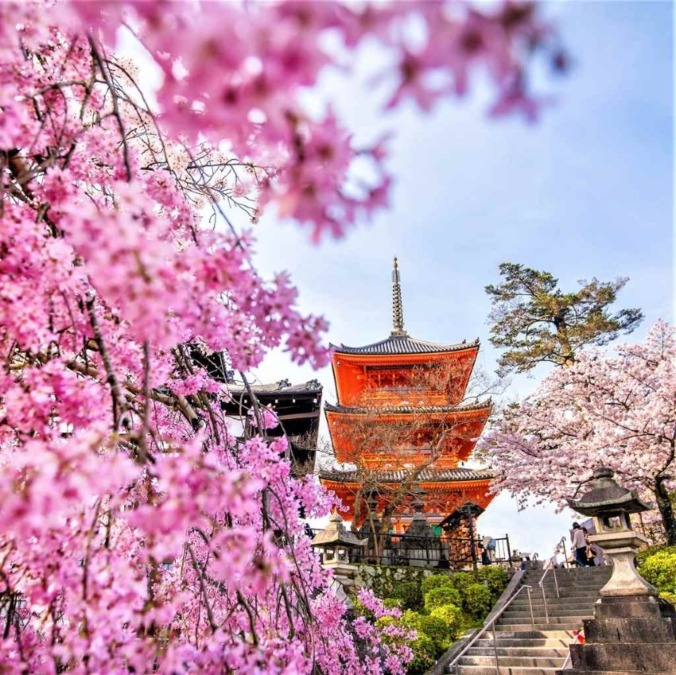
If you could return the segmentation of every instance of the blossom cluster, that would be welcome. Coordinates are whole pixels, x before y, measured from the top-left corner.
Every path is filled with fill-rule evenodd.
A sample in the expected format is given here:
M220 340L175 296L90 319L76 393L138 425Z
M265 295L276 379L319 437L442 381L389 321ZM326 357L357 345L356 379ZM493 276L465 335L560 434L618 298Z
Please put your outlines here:
M495 113L519 108L531 115L535 102L526 91L526 56L551 49L551 33L531 4L510 2L482 13L455 2L354 7L333 3L275 3L67 2L61 1L0 3L0 276L0 656L1 673L192 672L256 672L400 673L411 654L393 648L377 628L352 621L330 590L301 519L326 514L333 502L309 477L294 477L286 439L265 433L278 422L270 410L257 410L238 437L220 405L228 386L193 358L194 350L222 354L232 370L251 370L271 348L283 347L295 362L326 365L325 319L300 313L295 289L286 273L265 280L252 264L253 233L232 228L227 210L238 207L254 217L269 202L319 235L336 234L385 203L388 184L382 145L358 149L333 113L313 118L302 106L303 95L338 58L323 48L328 34L337 34L348 53L370 36L394 54L392 107L409 98L426 110L443 94L464 94L476 65L486 65L499 93ZM135 65L114 56L120 30L132 30L164 76L158 90L148 97L135 77ZM350 184L350 170L357 156L371 157L374 182L359 193ZM413 16L422 20L424 37L410 45L405 28ZM218 216L218 227L204 215L208 207Z
M642 497L658 509L668 536L676 536L668 492L673 486L673 474L676 443L676 328L660 320L653 327L643 343L619 345L609 354L598 348L580 351L573 365L554 369L530 398L506 410L502 418L482 442L497 472L495 489L507 489L524 503L553 501L564 507L566 498L578 497L595 469L603 464L615 471L618 482L626 487L638 489Z

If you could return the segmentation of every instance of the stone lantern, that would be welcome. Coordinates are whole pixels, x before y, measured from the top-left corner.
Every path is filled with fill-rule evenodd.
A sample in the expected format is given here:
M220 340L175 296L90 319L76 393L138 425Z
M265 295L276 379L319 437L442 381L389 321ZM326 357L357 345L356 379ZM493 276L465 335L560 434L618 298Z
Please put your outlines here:
M630 514L648 511L650 507L641 501L635 490L630 490L619 485L613 478L614 471L605 467L599 467L594 472L590 488L579 500L567 499L569 506L580 514L594 518L597 533L589 537L591 542L599 544L612 562L613 570L610 580L600 591L602 597L622 596L657 595L657 590L640 576L635 568L634 561L637 552L649 540L632 529Z
M433 530L424 514L423 490L417 485L410 490L413 496L412 506L414 513L410 524L406 532L403 542L406 555L405 563L411 566L433 567L437 565L441 556L441 541L435 537Z
M326 528L315 536L312 541L313 548L322 551L322 567L332 570L333 574L331 585L337 597L344 600L351 606L349 591L354 584L357 567L349 562L349 550L359 549L367 544L368 539L360 539L353 533L346 530L343 520L338 513L333 513Z
M613 565L613 570L610 580L600 591L601 597L594 606L594 618L583 620L585 644L570 644L571 669L557 671L557 675L585 675L643 673L676 673L676 613L673 606L657 597L657 590L640 576L634 565L635 554L646 539L632 529L630 515L649 509L638 497L636 491L623 488L613 479L614 471L601 466L594 473L590 488L579 500L568 499L569 506L581 514L594 518L597 530L589 539L602 546Z
M322 563L325 564L335 562L341 562L345 563L349 562L349 550L361 548L366 545L368 539L360 539L354 533L350 532L345 528L344 521L338 513L333 513L329 519L329 523L325 529L314 536L312 543L313 548L320 549L322 556Z

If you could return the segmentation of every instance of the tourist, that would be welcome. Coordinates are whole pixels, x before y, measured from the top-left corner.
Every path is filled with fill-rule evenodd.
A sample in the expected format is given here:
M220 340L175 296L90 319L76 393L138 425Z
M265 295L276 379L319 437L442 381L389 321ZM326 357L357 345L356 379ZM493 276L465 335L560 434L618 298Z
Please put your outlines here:
M484 536L482 542L483 546L486 551L488 556L491 561L494 561L495 557L496 541L490 536Z
M574 522L571 534L572 546L575 552L575 560L578 566L583 567L587 566L587 543L585 538L585 534L578 522Z
M586 552L585 550L586 561L585 562L586 566L596 566L595 557L595 553L593 549L592 545L589 539L589 533L586 527L580 527L583 532L586 545Z
M483 543L479 543L478 546L480 552L481 560L482 565L489 565L493 563L486 548Z

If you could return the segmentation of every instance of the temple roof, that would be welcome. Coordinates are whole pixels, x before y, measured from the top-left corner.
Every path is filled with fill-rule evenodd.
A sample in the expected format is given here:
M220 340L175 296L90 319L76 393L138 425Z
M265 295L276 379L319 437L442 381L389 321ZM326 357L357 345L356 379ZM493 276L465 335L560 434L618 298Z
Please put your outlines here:
M421 471L416 478L416 482L457 482L492 479L494 475L490 470L486 469L475 470L466 468L444 469L438 469L428 468ZM398 483L410 478L411 470L376 470L368 471L369 481L388 483ZM336 470L320 470L319 479L332 480L338 482L358 482L363 481L364 473L357 470L340 471Z
M250 387L254 394L269 393L291 394L311 392L321 392L323 387L318 380L314 379L302 384L291 385L288 380L282 380L268 384L251 384ZM249 389L243 384L228 384L228 391L233 397L242 394L247 394Z
M387 407L354 407L325 403L325 410L328 412L334 412L348 414L376 414L379 416L391 414L426 414L443 413L441 414L478 410L486 410L491 408L492 404L491 398L486 401L480 401L456 405L438 406L409 406Z
M391 335L387 338L375 343L359 347L352 347L344 345L331 345L335 352L346 354L407 354L434 353L465 350L469 348L478 347L479 339L469 342L465 341L453 344L440 344L419 340L406 335Z

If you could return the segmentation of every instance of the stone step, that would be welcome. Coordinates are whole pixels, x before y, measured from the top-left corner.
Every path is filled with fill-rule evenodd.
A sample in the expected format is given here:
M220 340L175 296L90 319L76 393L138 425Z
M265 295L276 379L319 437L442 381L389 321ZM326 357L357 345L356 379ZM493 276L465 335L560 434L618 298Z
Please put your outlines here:
M567 652L569 644L573 641L572 635L565 638L557 639L550 639L528 638L524 639L514 638L506 638L504 639L498 638L495 642L497 649L531 649L564 650ZM477 649L485 649L493 651L493 639L489 640L479 639L470 650Z
M513 638L524 639L566 640L569 642L573 640L572 632L555 627L544 630L537 630L525 631L521 630L516 632L512 631L506 631L503 629L497 629L497 639L509 639ZM485 634L488 637L480 639L488 639L492 640L492 631Z
M606 583L612 575L604 573L605 574L589 575L581 575L578 577L562 577L557 574L556 582L560 585L575 585L579 584L596 585ZM554 577L550 575L543 580L538 577L523 580L523 583L534 586L537 586L541 583L554 585Z
M612 570L612 566L603 566L601 567L588 568L586 569L566 570L556 569L556 575L557 579L568 579L591 578L610 574ZM543 576L541 570L533 573L529 572L522 578L531 580L535 579L540 580ZM549 570L543 577L547 579L554 577L554 570Z
M499 666L497 672L501 675L556 675L558 669L560 671L560 666L552 668ZM456 670L448 671L460 675L496 675L496 670L495 665L490 666L476 665L459 665Z
M581 576L578 578L565 578L557 577L556 582L559 586L590 585L597 585L606 583L609 579L611 575L603 575ZM555 585L554 578L551 576L547 576L543 582L539 577L528 580L523 580L525 584L533 586L539 586L541 581L542 581L543 585Z
M641 670L643 671L631 670L614 671L602 670L585 670L583 675L668 675L661 671L649 671ZM571 670L569 665L565 670L561 670L557 671L557 675L577 675L578 671ZM493 672L495 672L495 668L493 668Z
M539 623L534 624L526 623L505 623L498 626L499 631L517 632L520 631L532 631L563 630L568 631L579 630L581 626L581 621L573 621L566 623L561 622Z
M602 588L604 584L596 586L573 586L569 587L559 586L559 597L579 597L596 598L598 595L598 591ZM556 597L556 589L553 585L544 587L544 591L547 598ZM538 596L542 598L542 588L535 586L531 592L531 597L534 598ZM527 592L523 591L519 596L527 597Z
M470 648L466 654L468 656L492 656L497 650L498 656L525 657L535 658L540 657L550 658L555 657L561 657L565 660L569 653L568 647L559 643L558 646L551 646L547 647L537 646L502 646L496 645L496 649L491 646L474 647Z
M566 657L560 657L556 656L547 658L543 657L535 658L530 657L512 656L499 657L499 666L504 667L515 667L519 668L528 667L555 668L561 668L564 664ZM495 666L495 656L474 656L464 655L459 662L459 666L473 665L486 666Z
M585 614L581 615L576 615L572 614L555 616L550 614L548 623L556 625L565 624L567 625L572 624L575 630L579 629L582 625L582 620L592 618L592 615ZM503 616L497 623L497 629L503 628L507 625L527 625L531 624L531 619L530 614L521 616ZM533 615L537 626L538 622L545 624L547 623L544 616Z
M611 575L595 575L591 577L581 577L577 579L566 578L562 579L557 577L556 584L553 577L548 577L541 583L546 586L554 586L557 584L561 587L568 587L584 585L589 586L596 586L606 584ZM534 579L532 580L524 580L524 584L539 588L541 580L539 579Z
M547 596L546 601L547 606L585 606L594 607L596 600L595 596L591 597L587 596L567 597L562 595L557 598L554 594L551 597ZM506 608L517 607L529 607L532 603L532 606L544 606L545 601L541 595L537 596L533 595L530 600L526 597L516 599Z
M587 616L591 618L593 615L593 606L579 606L573 605L557 606L547 605L548 614L552 616ZM510 607L501 615L504 617L517 617L530 618L530 609L528 606L516 608ZM533 609L533 615L544 614L544 605L536 607L534 604Z
M554 587L557 583L559 587L588 586L602 586L610 580L610 575L595 575L591 577L581 577L577 579L566 578L562 579L557 577L556 584L555 583L553 577L547 577L542 584L548 587L550 586ZM524 580L524 584L539 588L541 580L539 579L532 579L530 580Z
M547 598L546 607L554 609L572 607L587 608L593 611L595 601L583 598L555 598ZM538 607L541 611L545 604L542 598L537 599L533 598L530 604L527 599L523 601L518 600L509 605L507 610L512 609L524 610L528 609L532 606L534 610Z
M559 589L558 597L555 588L550 589L544 589L544 596L548 602L564 599L565 600L574 600L582 602L586 601L592 604L597 601L600 588L570 589ZM543 602L543 594L541 588L531 592L530 597L532 602ZM528 593L522 593L512 602L528 602Z

